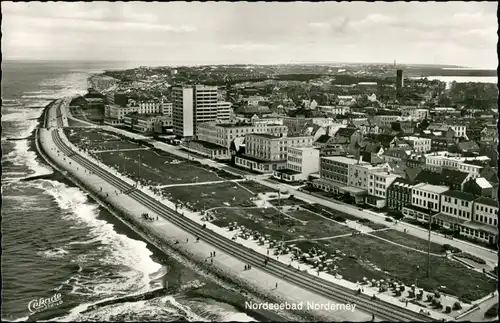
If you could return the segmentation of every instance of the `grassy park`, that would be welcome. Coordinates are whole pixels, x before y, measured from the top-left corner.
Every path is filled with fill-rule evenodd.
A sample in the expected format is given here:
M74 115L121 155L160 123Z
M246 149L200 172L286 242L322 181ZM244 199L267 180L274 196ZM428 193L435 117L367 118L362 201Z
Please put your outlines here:
M369 279L396 279L407 285L415 284L428 291L441 290L446 293L468 300L477 300L496 289L496 281L478 272L471 270L456 262L441 256L431 256L431 277L426 276L427 255L423 252L407 249L394 243L427 252L427 241L395 230L373 232L374 237L367 235L350 235L355 231L342 224L348 221L356 221L375 230L384 228L388 226L362 219L316 204L309 204L293 198L281 199L281 206L300 206L300 209L287 210L282 213L274 207L262 208L256 207L252 200L259 193L268 193L277 191L252 181L243 182L227 182L204 185L190 185L161 188L161 192L171 201L177 201L195 210L218 208L212 210L214 217L213 223L221 227L228 227L234 222L260 234L269 235L272 240L282 241L295 240L287 243L300 248L305 254L313 247L327 253L335 266L330 270L353 282L362 281L365 277ZM146 185L169 185L218 181L236 178L220 171L177 157L151 149L127 151L113 151L93 153L96 158ZM87 129L64 129L69 140L78 146L89 150L136 149L147 147L105 132ZM431 243L431 253L444 254L443 246ZM278 200L273 200L271 205L276 206Z
M332 221L326 220L313 214L309 215L307 220L297 219L294 212L286 212L283 214L273 208L266 208L268 209L253 207L255 208L222 208L214 210L216 220L212 222L221 227L226 227L235 222L251 230L264 234L269 234L271 238L277 240L314 239L341 235L346 234L350 234L353 230L345 226Z
M305 248L313 246L318 249L323 250L335 257L336 272L352 282L362 281L364 277L370 279L396 279L409 286L414 284L428 291L440 290L447 293L469 301L475 300L485 296L496 289L496 281L478 272L471 270L457 262L438 256L431 256L430 278L426 276L427 255L423 252L413 251L367 235L356 235L327 240L309 241ZM337 250L341 252L342 256L335 254ZM300 245L294 241L294 245Z
M246 182L239 183L249 190L256 194L261 193L277 192L277 190L276 190L260 184L260 183L253 181L246 181Z
M381 238L392 241L392 242L427 252L428 248L428 241L408 234L400 231L394 230L387 230L383 231L379 231L370 233ZM442 254L444 250L443 246L439 244L431 242L431 247L430 252L436 254Z
M159 185L180 184L223 180L215 173L207 170L201 167L185 161L176 160L170 157L161 156L150 150L142 150L139 151L103 152L96 155L99 160L105 164L117 168L120 173L124 173L133 178L142 180L143 184L154 186Z
M94 129L64 129L66 135L69 140L74 144L81 148L94 151L107 150L136 149L142 148L140 145L127 140L125 140L116 135L102 131Z
M251 200L254 195L247 190L241 187L240 183L230 182L226 182L220 183L206 185L178 186L164 188L160 191L164 193L169 200L175 202L179 202L187 205L196 210L209 209L217 207L232 206L255 206Z

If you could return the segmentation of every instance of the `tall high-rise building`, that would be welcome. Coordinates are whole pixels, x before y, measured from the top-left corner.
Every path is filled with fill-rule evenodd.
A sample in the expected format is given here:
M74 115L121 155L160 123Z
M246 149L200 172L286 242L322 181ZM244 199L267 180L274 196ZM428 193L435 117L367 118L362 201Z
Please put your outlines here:
M397 71L396 80L396 88L398 94L403 87L404 85L404 77L403 70L398 69Z
M205 122L217 121L218 99L218 90L217 86L194 85L194 102L195 106L194 125L195 132L196 130L197 124Z
M172 110L173 132L176 136L185 137L193 137L195 133L194 122L194 91L192 86L174 86L172 89Z
M219 104L218 99L218 89L216 86L194 85L184 85L180 86L174 86L172 89L173 108L172 106L173 120L173 126L174 134L181 137L187 137L191 138L196 136L196 129L198 124L208 122L212 122L218 119L226 119L226 111L228 108L226 104Z

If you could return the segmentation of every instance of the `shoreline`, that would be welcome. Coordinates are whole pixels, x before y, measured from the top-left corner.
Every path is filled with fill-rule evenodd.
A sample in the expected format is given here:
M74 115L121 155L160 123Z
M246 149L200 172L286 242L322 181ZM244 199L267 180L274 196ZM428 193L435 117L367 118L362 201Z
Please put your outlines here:
M255 301L256 299L269 300L265 295L261 295L242 286L235 281L225 276L224 273L211 267L212 270L208 270L203 264L192 259L181 250L175 248L166 241L162 241L155 237L151 237L141 228L133 224L134 220L129 218L124 211L117 208L103 201L90 189L78 179L69 174L65 175L45 153L37 142L38 138L37 131L44 126L45 115L56 100L54 100L45 107L41 115L38 119L39 123L37 127L29 137L29 149L33 149L39 161L48 166L53 171L51 174L29 177L28 180L42 179L59 181L69 186L78 188L88 194L88 198L110 213L116 219L137 235L140 239L146 243L151 251L156 251L167 257L174 259L182 265L187 267L211 282L205 285L211 284L219 286L221 285L233 294L238 296L234 298L211 289L195 288L184 291L185 294L190 296L210 299L230 305L251 317L260 321L283 321L287 320L286 318L274 313L255 310L245 308L245 301ZM301 318L307 318L311 316L306 313L300 313ZM289 313L296 317L297 313Z

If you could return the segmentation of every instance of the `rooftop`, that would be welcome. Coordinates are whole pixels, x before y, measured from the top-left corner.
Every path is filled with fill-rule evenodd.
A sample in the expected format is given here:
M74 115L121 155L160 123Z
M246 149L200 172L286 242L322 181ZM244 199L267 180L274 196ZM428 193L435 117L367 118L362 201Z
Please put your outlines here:
M280 139L285 138L287 137L282 137L269 134L263 134L251 133L247 135L249 136L258 137L269 139Z
M308 151L319 150L318 148L314 147L288 147L287 150L290 151L288 150L293 150Z
M397 178L393 181L392 185L396 185L411 188L409 187L413 187L413 186L412 182L408 179L400 177L398 178Z
M253 125L250 123L223 123L219 124L216 124L217 127L230 128L248 127L252 127Z
M439 213L435 215L434 218L441 220L443 220L450 223L457 223L462 224L466 222L468 220L461 219L457 217L442 213Z
M498 234L498 228L496 227L480 223L471 221L468 222L463 224L463 226L467 227L472 229L479 230L489 233L494 234Z
M349 158L341 156L326 156L324 157L320 157L323 159L334 161L339 163L351 165L359 163L360 162L356 159Z
M469 193L458 191L453 190L449 190L449 191L442 193L442 196L447 196L452 197L463 200L469 201L473 201L477 199L474 195Z
M484 178L482 177L478 177L480 178L476 178L475 181L478 186L483 189L490 188L494 187Z
M440 185L433 185L425 183L421 183L416 185L413 188L425 191L434 193L439 194L443 193L449 190L449 187Z
M291 175L301 174L302 173L289 169L279 169L281 170L276 170L276 172Z
M191 142L192 143L197 143L201 145L206 148L216 150L226 149L228 148L219 145L204 141L194 140L193 140L189 142Z
M326 143L331 137L328 135L322 135L315 141L318 143Z
M487 205L498 208L499 204L497 200L490 198L484 197L480 197L474 202L477 203Z
M282 163L286 163L286 160L275 161L271 161L262 159L244 154L244 155L237 156L237 157L252 161L259 163L265 164Z

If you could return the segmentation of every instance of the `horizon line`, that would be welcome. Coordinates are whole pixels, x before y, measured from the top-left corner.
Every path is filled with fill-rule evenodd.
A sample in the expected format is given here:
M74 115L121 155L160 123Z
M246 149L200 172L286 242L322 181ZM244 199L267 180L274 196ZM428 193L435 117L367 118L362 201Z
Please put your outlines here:
M327 65L340 64L347 65L351 64L362 65L393 65L393 62L352 62L330 61L296 61L276 63L242 63L244 62L236 63L211 63L205 62L201 63L187 62L171 63L160 61L151 61L145 62L121 60L111 60L105 59L101 60L61 59L47 59L25 58L10 58L8 59L4 58L3 61L34 62L74 62L97 63L119 63L136 64L138 67L151 65L160 66L209 66L214 65L218 66L229 65L271 66L282 65ZM496 68L486 67L475 67L459 65L428 63L407 63L403 62L397 64L395 67L405 65L410 66L414 65L421 66L431 66L457 68L480 69L487 69L496 70Z

